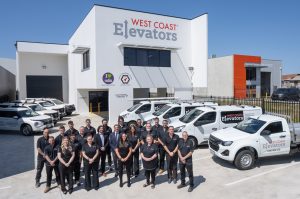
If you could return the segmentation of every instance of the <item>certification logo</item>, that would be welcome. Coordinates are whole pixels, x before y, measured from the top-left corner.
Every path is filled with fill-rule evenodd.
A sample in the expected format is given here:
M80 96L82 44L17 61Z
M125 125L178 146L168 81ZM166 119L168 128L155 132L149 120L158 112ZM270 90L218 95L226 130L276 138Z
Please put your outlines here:
M112 73L108 72L104 74L102 78L103 82L106 84L112 84L114 80L114 77Z
M120 79L122 83L122 84L127 85L128 85L131 79L131 76L127 73L123 73L120 75Z

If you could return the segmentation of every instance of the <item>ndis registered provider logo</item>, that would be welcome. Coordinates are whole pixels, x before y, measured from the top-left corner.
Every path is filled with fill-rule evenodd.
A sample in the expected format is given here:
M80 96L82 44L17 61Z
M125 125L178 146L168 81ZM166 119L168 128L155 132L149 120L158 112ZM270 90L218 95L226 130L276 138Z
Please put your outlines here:
M114 81L114 75L112 73L108 72L107 72L103 74L102 78L103 82L107 85L111 85Z
M153 39L162 40L177 41L177 33L176 33L178 25L173 23L164 22L147 20L143 19L132 18L129 20L125 20L124 22L118 23L117 22L113 23L114 30L113 34L115 35L124 37L126 39L130 37L135 38L142 38Z

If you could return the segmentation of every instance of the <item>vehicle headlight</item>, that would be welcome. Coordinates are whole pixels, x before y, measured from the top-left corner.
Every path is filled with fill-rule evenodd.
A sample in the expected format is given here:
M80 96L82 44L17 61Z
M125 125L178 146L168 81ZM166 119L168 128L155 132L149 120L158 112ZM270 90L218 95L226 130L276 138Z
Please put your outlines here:
M35 121L34 124L34 126L38 127L36 126L42 126L43 124L43 122L37 121Z
M234 141L223 141L222 140L221 145L226 146L230 146L233 142Z
M181 132L185 127L185 125L177 127L174 129L174 132Z

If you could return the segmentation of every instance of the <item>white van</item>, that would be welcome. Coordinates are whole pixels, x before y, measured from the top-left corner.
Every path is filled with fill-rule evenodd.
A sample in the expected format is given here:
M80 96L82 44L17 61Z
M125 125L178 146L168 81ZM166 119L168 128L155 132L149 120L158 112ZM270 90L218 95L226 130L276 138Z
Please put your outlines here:
M194 142L195 146L200 144L207 143L209 137L212 132L229 127L234 126L238 123L252 116L257 116L262 114L262 110L261 107L249 106L239 106L233 105L231 106L228 105L224 106L217 106L213 107L213 106L208 107L208 106L196 108L191 111L182 117L178 120L170 124L170 126L174 126L175 133L181 136L183 131L187 131L191 140Z
M144 122L144 118L148 117L148 115L152 115L152 113L158 110L165 105L171 102L167 101L142 101L134 105L128 109L120 113L120 117L121 116L124 118L124 122L129 124L127 125L129 125L136 122L137 119L142 119Z
M162 124L163 120L167 119L169 123L173 122L185 115L192 110L198 107L202 107L206 105L211 106L217 106L218 104L211 102L205 102L201 103L197 102L193 103L188 103L185 102L181 103L172 103L164 105L161 109L158 110L144 118L144 121L148 122L149 120L153 126L154 124L154 118L159 118L159 123Z

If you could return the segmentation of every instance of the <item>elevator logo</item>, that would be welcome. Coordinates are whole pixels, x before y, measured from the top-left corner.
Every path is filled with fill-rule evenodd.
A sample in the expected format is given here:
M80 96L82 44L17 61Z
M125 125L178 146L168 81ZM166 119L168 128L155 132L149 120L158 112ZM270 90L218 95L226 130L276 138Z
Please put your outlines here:
M114 32L113 35L121 36L125 38L126 39L130 37L137 38L142 38L153 39L164 40L177 41L177 33L176 33L178 25L177 24L164 22L147 20L141 19L131 18L131 20L125 20L124 22L120 23L113 23L114 28Z
M103 73L102 79L105 84L109 84L113 83L114 79L114 77L112 73L108 72L104 74Z

